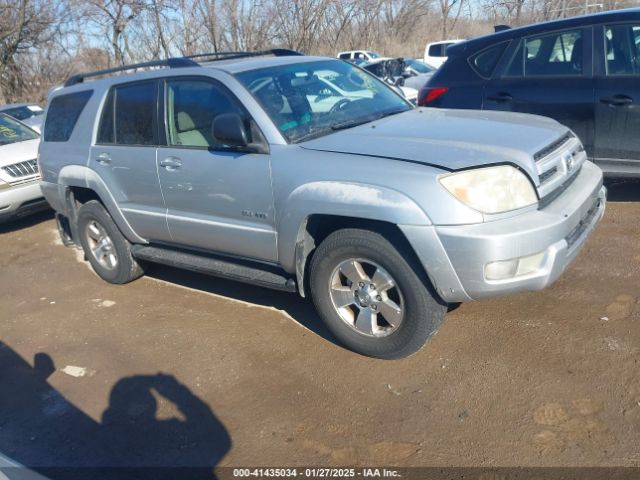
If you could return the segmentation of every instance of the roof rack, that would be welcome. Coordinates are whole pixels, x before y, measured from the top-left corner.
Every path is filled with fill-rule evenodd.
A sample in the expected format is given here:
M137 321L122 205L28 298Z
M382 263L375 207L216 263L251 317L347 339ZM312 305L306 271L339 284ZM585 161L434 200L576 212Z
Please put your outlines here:
M304 54L295 50L289 49L271 49L269 50L245 52L241 51L215 52L193 55L182 57L188 59L200 59L212 57L209 61L225 60L239 58L253 57L258 56L273 55L277 57L282 56L303 56Z
M64 85L66 87L82 83L86 78L99 76L122 71L132 70L140 68L159 67L180 68L187 67L200 66L195 62L187 58L170 58L168 59L127 65L89 72L74 75L68 78Z
M262 51L244 52L239 51L233 52L213 52L181 57L171 58L164 60L153 61L128 65L78 74L72 76L68 78L64 85L66 87L72 86L81 83L87 78L94 77L130 70L135 70L140 68L159 67L180 68L201 66L194 59L208 59L206 61L215 61L251 57L268 55L281 56L301 56L305 54L289 49L271 49Z

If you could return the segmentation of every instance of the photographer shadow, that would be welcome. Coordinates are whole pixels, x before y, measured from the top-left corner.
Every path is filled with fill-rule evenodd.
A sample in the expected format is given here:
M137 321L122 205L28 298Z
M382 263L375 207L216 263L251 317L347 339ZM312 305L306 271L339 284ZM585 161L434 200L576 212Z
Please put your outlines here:
M187 478L195 480L216 479L213 469L231 448L231 439L226 429L206 404L172 376L164 374L131 376L119 380L111 390L108 408L102 414L101 422L97 422L66 399L48 383L47 379L56 369L50 356L44 353L36 354L33 367L6 345L0 341L0 383L3 387L0 397L0 454L53 480L92 479L164 479ZM163 410L167 418L157 418Z

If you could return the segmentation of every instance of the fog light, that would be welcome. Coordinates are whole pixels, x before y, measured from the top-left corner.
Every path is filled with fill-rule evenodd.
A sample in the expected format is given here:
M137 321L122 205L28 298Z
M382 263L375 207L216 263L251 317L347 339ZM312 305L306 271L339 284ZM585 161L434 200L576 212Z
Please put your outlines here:
M518 259L513 259L511 260L499 261L488 263L490 264L485 265L485 276L487 280L500 280L508 278L512 278L516 274L518 265Z
M544 260L544 252L509 260L492 262L485 265L484 271L486 280L503 280L529 274L539 270Z

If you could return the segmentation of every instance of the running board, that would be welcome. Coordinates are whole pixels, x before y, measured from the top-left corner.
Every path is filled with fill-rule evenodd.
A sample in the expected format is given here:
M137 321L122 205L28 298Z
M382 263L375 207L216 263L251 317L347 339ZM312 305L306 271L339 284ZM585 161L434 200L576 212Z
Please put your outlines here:
M295 280L286 276L285 272L279 273L272 267L265 266L261 268L251 265L247 262L235 263L229 260L202 254L152 246L140 245L134 245L131 250L134 257L138 259L193 271L232 280L256 285L273 289L291 292L297 292Z

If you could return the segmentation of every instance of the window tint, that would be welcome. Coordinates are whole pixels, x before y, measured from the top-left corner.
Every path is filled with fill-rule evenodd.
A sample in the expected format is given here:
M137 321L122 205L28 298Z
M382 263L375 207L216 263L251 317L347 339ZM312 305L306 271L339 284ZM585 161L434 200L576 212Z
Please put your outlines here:
M440 57L444 56L443 53L443 45L441 44L434 44L429 47L429 56L434 57Z
M483 77L488 78L492 75L494 70L498 63L508 43L502 43L500 44L486 49L470 57L470 63L476 72Z
M115 143L122 145L157 145L156 127L157 83L155 81L115 87Z
M350 53L343 53L339 55L339 58L342 59L349 59L351 55Z
M49 106L44 129L44 140L52 142L65 142L69 140L78 119L89 99L93 95L93 90L86 90L79 92L58 96L53 99Z
M212 135L212 123L216 116L223 113L236 113L247 119L247 116L234 98L222 88L210 81L193 79L167 80L167 133L169 145L180 146L225 149ZM255 127L252 122L247 121L247 129L256 135Z
M607 75L636 75L640 74L640 59L638 56L640 52L640 25L627 24L623 25L607 26L605 32L606 61L607 71Z
M507 75L542 76L574 76L581 75L583 71L582 61L583 57L583 42L581 29L571 31L557 32L540 36L524 39L513 58L507 70Z

